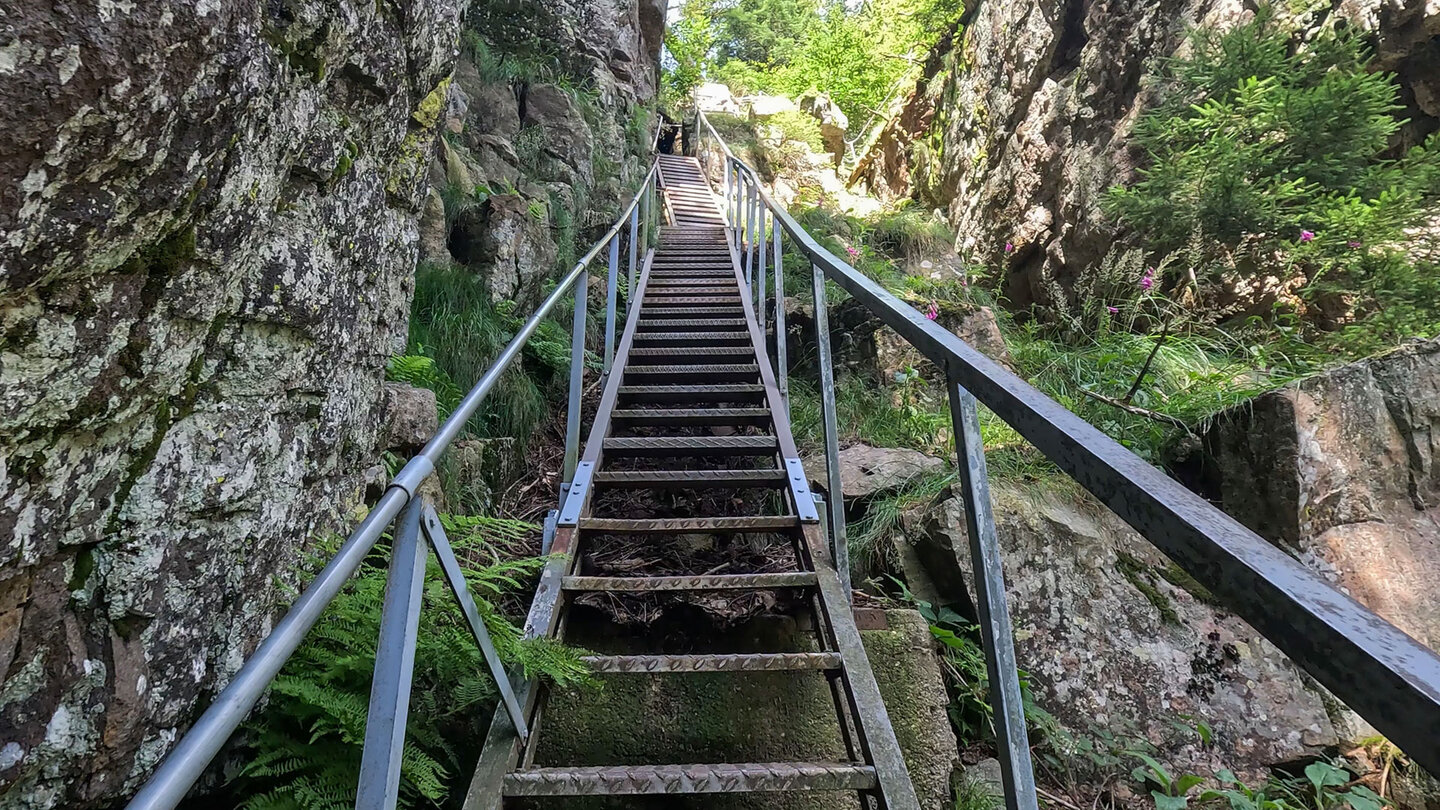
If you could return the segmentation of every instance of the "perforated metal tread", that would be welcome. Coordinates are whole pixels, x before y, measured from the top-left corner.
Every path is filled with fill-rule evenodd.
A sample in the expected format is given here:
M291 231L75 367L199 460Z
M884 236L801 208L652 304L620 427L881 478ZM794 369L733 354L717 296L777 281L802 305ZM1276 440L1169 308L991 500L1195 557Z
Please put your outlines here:
M706 591L733 590L758 590L813 587L818 583L814 572L782 572L776 573L692 576L623 577L571 576L563 578L562 587L568 591L613 592Z
M841 659L837 653L764 653L754 654L662 655L584 656L581 661L595 673L610 674L802 671L809 670L822 671L840 669Z
M782 763L712 764L570 768L542 768L518 771L505 777L504 792L506 796L557 796L626 795L863 790L874 788L878 780L873 767L855 764L793 762Z
M765 408L653 408L649 409L618 409L612 412L612 420L618 427L661 426L681 427L686 426L711 426L722 427L745 426L763 426L769 424L772 418L769 410Z
M759 470L702 469L696 470L610 471L597 473L593 479L596 484L630 488L712 488L779 487L784 486L787 480L786 471L779 469L765 469Z
M652 437L612 437L604 440L604 450L607 455L621 456L675 457L699 455L761 455L774 453L778 447L775 436L656 436Z

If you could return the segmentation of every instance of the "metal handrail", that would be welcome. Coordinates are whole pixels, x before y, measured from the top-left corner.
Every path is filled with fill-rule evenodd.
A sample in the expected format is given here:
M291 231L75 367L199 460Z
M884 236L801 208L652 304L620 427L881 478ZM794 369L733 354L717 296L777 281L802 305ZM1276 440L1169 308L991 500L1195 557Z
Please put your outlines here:
M972 395L1056 464L1324 686L1424 768L1440 774L1440 655L1337 589L1318 574L934 322L819 245L768 193L754 170L732 154L701 111L699 120L726 154L726 195L748 184L780 230L818 272L841 287L946 373L959 444L973 547L976 520L988 517L988 494L978 491L984 479L965 484L978 456L983 474L983 448L977 448L978 436L962 437L965 403ZM997 732L1002 713L997 705Z
M422 483L435 472L437 463L541 324L567 295L575 294L576 330L572 335L572 371L567 430L567 458L573 457L572 444L578 447L580 390L583 380L588 267L604 248L619 244L621 231L628 222L632 246L639 236L639 214L642 208L648 245L652 224L658 161L654 160L639 189L607 232L573 266L500 353L490 367L421 450L393 478L383 495L232 679L170 753L128 805L131 810L167 810L179 803L257 702L296 649L392 523L405 512L397 532L377 660L376 692L372 692L372 722L374 718L392 613L403 618L406 610L418 610L418 591L412 604L391 606L399 567L414 568L406 554L424 552L417 539L421 530L434 547L455 593L467 610L463 576L453 582L458 570L446 562L448 545L430 509L418 495ZM399 771L399 751L385 751L384 774L369 774L372 754L369 730L361 778L362 794L368 778L379 780L372 802L357 801L357 806L392 807ZM403 695L389 694L391 727L398 725L399 738L389 741L397 746L403 740L405 709L409 694L408 668L403 674ZM610 250L608 303L614 310L618 255L615 249ZM481 625L470 622L493 669L498 664ZM515 705L508 677L496 672L496 681L506 705ZM402 620L397 644L414 649L413 621L406 639ZM567 465L565 480L573 473L573 465ZM392 650L403 660L403 649ZM423 579L423 561L418 574Z

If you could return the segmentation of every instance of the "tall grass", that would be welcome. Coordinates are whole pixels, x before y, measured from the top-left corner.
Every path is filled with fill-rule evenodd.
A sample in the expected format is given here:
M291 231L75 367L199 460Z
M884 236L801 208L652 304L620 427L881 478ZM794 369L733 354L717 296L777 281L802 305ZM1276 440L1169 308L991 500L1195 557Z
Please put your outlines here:
M429 357L438 371L461 390L468 390L488 369L522 323L522 316L514 312L512 303L493 304L483 280L468 269L421 264L417 273L407 355ZM549 403L560 397L563 373L569 362L568 334L557 322L547 320L527 346L523 359L503 374L497 386L467 425L467 431L476 437L515 437L523 445L549 417Z

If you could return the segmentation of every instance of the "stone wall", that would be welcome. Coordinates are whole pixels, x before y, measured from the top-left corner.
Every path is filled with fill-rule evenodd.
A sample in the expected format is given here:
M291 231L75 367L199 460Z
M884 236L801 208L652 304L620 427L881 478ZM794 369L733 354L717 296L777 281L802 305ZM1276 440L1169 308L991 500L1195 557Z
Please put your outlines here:
M0 674L0 803L8 807L91 807L111 803L134 788L269 628L290 572L315 537L344 526L378 458L385 360L404 343L425 178L456 45L460 0L419 0L342 4L312 0L78 4L19 0L0 15L0 222Z
M1138 116L1152 101L1147 79L1160 59L1173 54L1183 42L1187 25L1228 26L1248 17L1252 5L1234 0L1114 0L1029 0L1025 2L979 1L968 9L960 31L933 51L916 92L866 155L854 177L884 195L916 198L945 212L959 234L960 255L1006 270L1005 293L1019 309L1049 295L1042 281L1049 275L1063 285L1103 258L1116 234L1098 207L1106 188L1130 180L1140 156L1131 152L1128 136ZM1332 0L1294 19L1299 28L1317 27L1337 16L1374 34L1378 67L1396 72L1410 122L1400 147L1440 128L1440 6L1425 0ZM1284 14L1297 5L1275 4Z

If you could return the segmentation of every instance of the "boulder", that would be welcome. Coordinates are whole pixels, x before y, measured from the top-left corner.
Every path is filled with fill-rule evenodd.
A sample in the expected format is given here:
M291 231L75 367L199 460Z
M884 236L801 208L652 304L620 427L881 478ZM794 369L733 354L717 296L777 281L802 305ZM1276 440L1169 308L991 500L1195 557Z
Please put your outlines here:
M420 449L436 432L439 424L436 395L434 391L398 382L386 382L385 387L385 405L383 413L383 422L386 438L385 449L403 454Z
M903 448L878 448L863 444L856 444L839 451L839 460L843 493L847 499L871 498L899 492L908 484L924 476L943 470L946 465L946 461L914 450Z
M1064 728L1084 738L1103 730L1120 739L1143 738L1160 750L1160 759L1183 772L1208 772L1225 767L1257 778L1270 765L1316 755L1341 741L1327 711L1326 700L1286 657L1244 622L1212 604L1208 593L1102 505L1074 488L1026 487L995 480L992 491L1019 666L1027 672L1039 705L1054 714ZM955 497L937 503L923 520L907 521L905 540L917 550L943 602L968 613L973 585L963 507ZM1203 721L1214 730L1214 747L1202 747L1185 725Z
M737 115L743 113L740 104L735 98L727 85L713 82L708 82L700 85L695 92L696 103L700 110L707 112L714 112Z
M787 97L763 94L743 96L740 100L741 107L752 120L771 116L784 112L799 112L799 106L792 100Z
M834 161L837 166L843 161L846 151L845 137L849 123L847 116L828 95L821 94L808 94L802 97L799 103L800 109L815 118L820 124L821 132L826 148L833 156Z
M516 151L524 168L527 161L533 161L542 155L558 162L569 171L564 173L566 182L588 186L593 182L592 154L595 147L591 130L571 93L558 85L539 84L529 86L523 98L522 131L515 137Z
M1224 509L1258 533L1299 556L1350 595L1420 641L1440 650L1440 589L1434 588L1434 572L1440 571L1440 341L1415 342L1389 354L1335 369L1256 399L1214 420L1206 442L1215 475L1209 486L1218 493Z
M452 260L447 247L448 230L443 199L435 189L431 188L428 193L426 202L421 214L419 229L419 262L448 263Z
M483 204L462 212L455 222L450 234L449 251L462 264L486 268L485 280L494 300L519 300L527 303L539 293L540 281L553 271L558 249L542 211L547 210L544 203L518 194L493 195Z

